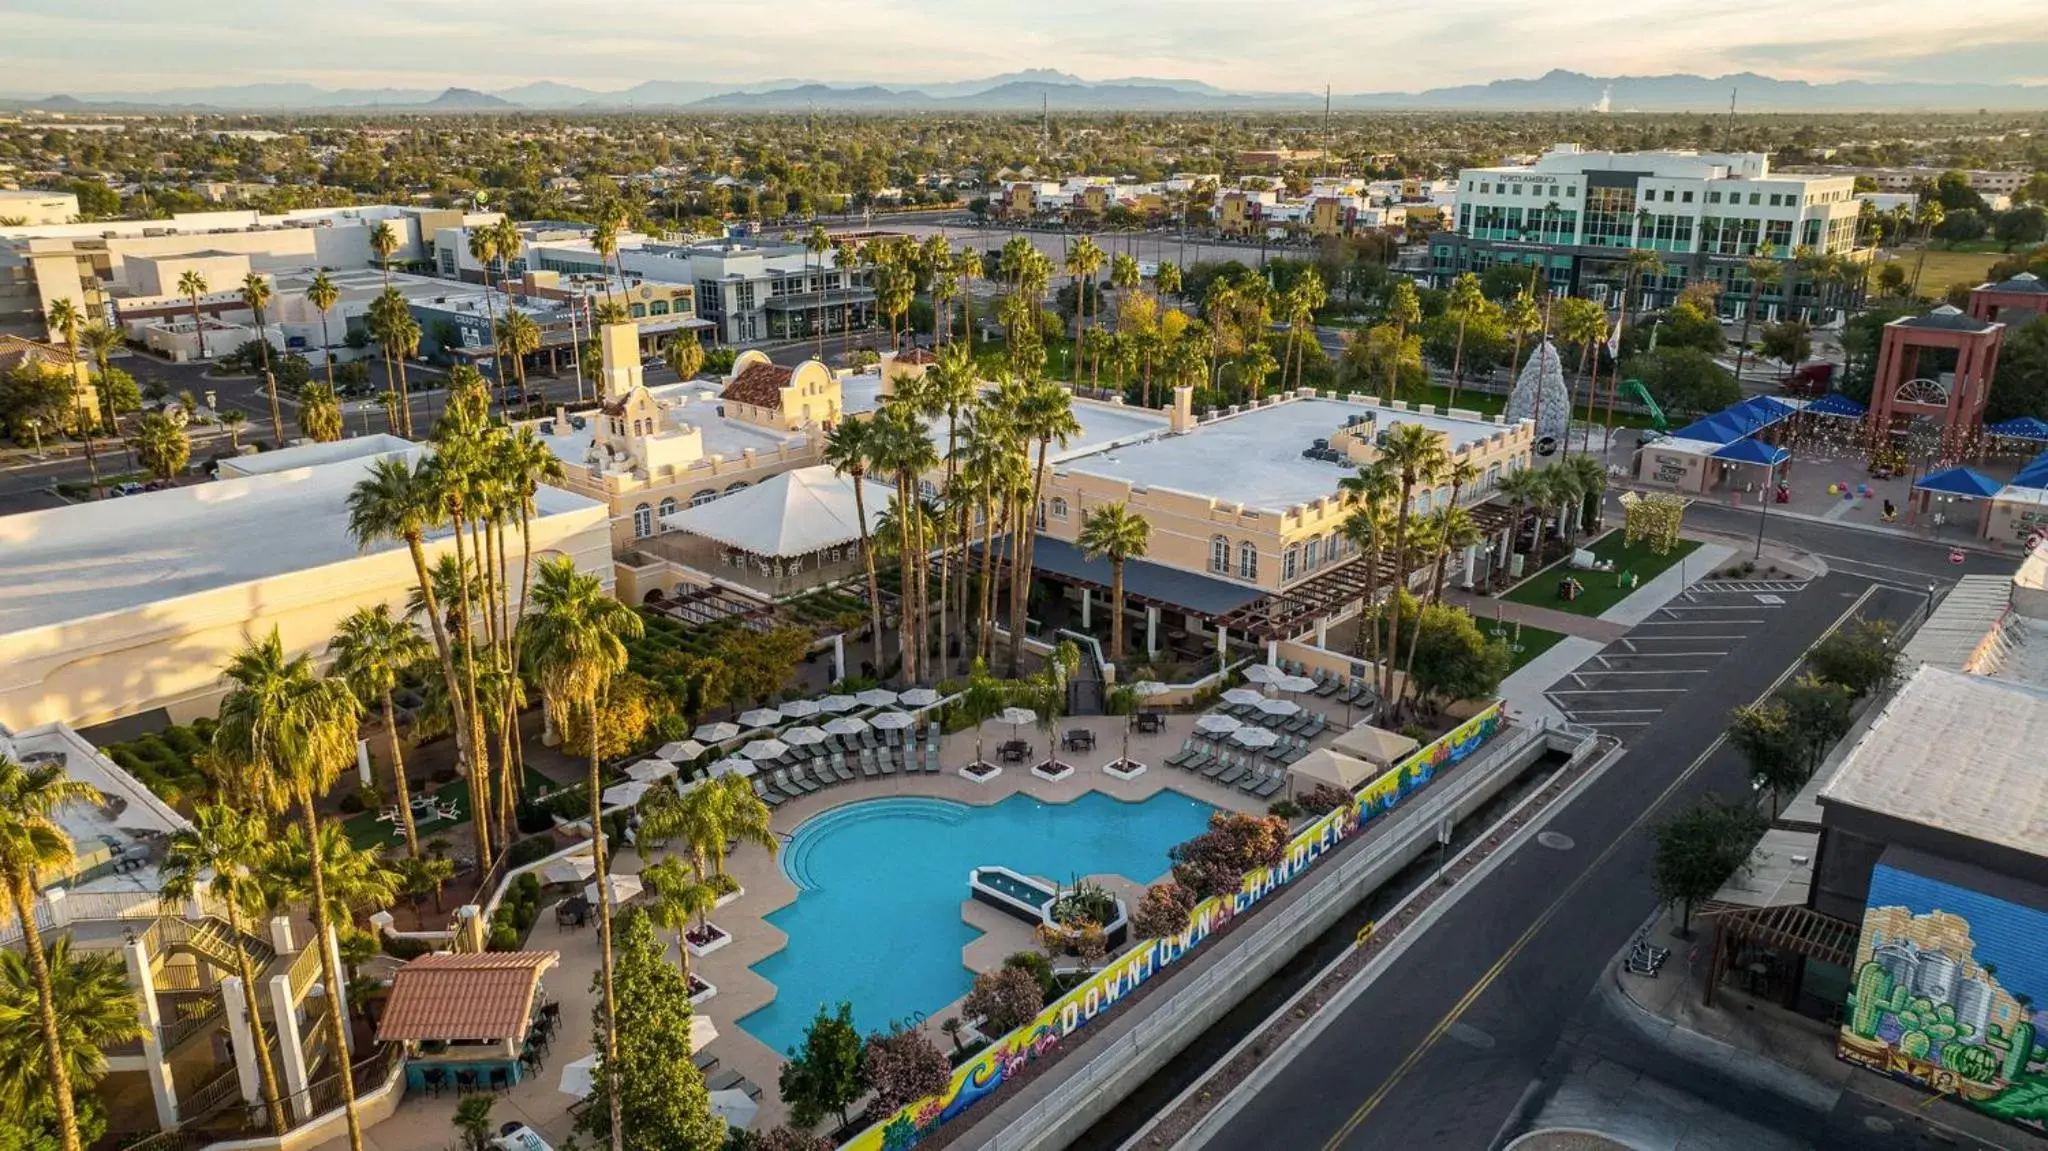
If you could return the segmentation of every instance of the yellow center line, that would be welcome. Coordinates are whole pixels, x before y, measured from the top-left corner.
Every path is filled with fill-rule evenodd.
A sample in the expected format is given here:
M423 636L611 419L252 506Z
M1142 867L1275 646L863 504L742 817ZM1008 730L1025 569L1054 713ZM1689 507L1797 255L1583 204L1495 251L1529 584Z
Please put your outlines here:
M1682 771L1564 890L1461 997L1380 1086L1323 1145L1323 1151L1335 1151L1396 1088L1451 1027L1489 987L1587 881L1618 851L1727 740L1725 730ZM1873 583L1753 701L1752 706L1763 703L1802 667L1810 651L1857 612L1877 588Z

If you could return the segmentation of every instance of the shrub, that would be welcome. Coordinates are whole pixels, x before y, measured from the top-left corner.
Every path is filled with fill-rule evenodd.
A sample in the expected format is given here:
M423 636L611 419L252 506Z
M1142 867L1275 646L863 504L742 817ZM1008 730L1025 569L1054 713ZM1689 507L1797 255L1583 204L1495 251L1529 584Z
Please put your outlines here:
M1044 986L1027 971L1010 965L1010 959L1001 970L977 975L962 1005L965 1013L981 1020L980 1029L987 1035L1002 1035L1028 1022L1043 1009L1046 997Z
M515 821L518 831L528 836L552 830L552 814L547 804L528 799L519 803L515 811Z
M1289 830L1287 821L1270 815L1262 817L1243 814L1218 812L1211 818L1209 830L1169 850L1174 879L1201 899L1237 890L1245 874L1255 868L1276 865L1284 856Z
M706 882L719 897L735 894L741 890L741 886L737 879L726 873L715 873L706 878Z
M402 961L413 959L431 953L434 949L432 945L423 941L405 938L388 933L381 933L380 940L382 948L385 954Z
M1051 962L1048 957L1038 952L1020 951L1005 958L1003 966L1008 969L1025 971L1040 985L1042 995L1049 995L1053 985L1054 973Z
M1294 800L1289 798L1283 798L1271 802L1268 807L1268 814L1282 818L1292 820L1303 814L1303 807Z
M1320 784L1304 795L1297 798L1297 804L1304 814L1324 814L1352 801L1352 796L1343 789L1327 784Z
M507 866L515 868L529 864L552 854L559 849L552 836L542 835L515 842L508 851Z
M1131 927L1134 934L1146 938L1161 938L1179 934L1186 929L1189 914L1197 901L1190 892L1179 884L1169 880L1154 885L1147 890L1137 909L1131 914Z
M495 917L488 936L487 950L497 952L517 951L520 947L520 939L518 931L508 922L500 922Z

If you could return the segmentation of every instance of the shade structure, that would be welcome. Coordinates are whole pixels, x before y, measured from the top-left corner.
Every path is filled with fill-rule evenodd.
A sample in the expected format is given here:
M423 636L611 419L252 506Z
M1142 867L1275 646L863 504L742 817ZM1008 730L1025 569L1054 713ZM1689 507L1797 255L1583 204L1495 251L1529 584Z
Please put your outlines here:
M706 747L694 739L665 743L655 754L663 759L679 764L689 762L704 754Z
M1241 728L1243 724L1233 717L1216 713L1207 713L1196 718L1195 725L1196 730L1211 734L1228 734Z
M648 759L637 762L626 769L625 773L632 781L649 783L675 774L679 769L677 764L663 759Z
M890 711L878 713L869 717L868 722L875 728L885 730L900 730L912 727L917 723L915 718L906 713Z
M690 1023L689 1038L691 1053L696 1054L711 1042L717 1039L719 1032L712 1020L702 1015L692 1015Z
M1302 710L1300 705L1290 699L1261 699L1256 706L1262 712L1269 715L1282 716L1290 716L1298 714Z
M1341 753L1326 747L1312 750L1288 767L1290 787L1297 791L1309 790L1323 783L1349 792L1378 774L1381 769L1371 763Z
M2021 416L1994 423L1984 429L1987 434L2005 438L2048 441L2048 422L2036 417L2028 416Z
M937 704L941 698L939 692L930 688L919 687L900 692L899 703L905 706L916 708L925 708Z
M878 708L894 706L898 701L898 694L893 691L878 688L861 691L855 697L861 706Z
M746 744L742 747L739 754L746 759L757 761L779 759L790 751L789 745L778 739L765 739Z
M764 707L751 709L740 714L737 719L744 729L764 729L782 722L783 716L779 709Z
M1789 453L1786 449L1767 444L1751 437L1734 441L1710 453L1715 458L1733 462L1770 466L1774 466L1789 458Z
M569 884L587 881L595 872L595 861L591 856L577 855L551 861L542 867L539 878L546 884Z
M1271 684L1286 676L1286 672L1276 666L1268 664L1256 664L1244 669L1244 678L1249 682L1260 684Z
M559 1090L578 1099L588 1097L594 1089L593 1076L597 1056L595 1052L563 1065L560 1075Z
M1799 406L1768 396L1752 396L1721 411L1671 432L1671 438L1678 440L1693 440L1718 445L1728 445L1783 420L1799 411Z
M762 557L793 558L857 541L862 534L853 479L823 465L786 472L722 498L661 517L665 528L694 534ZM868 527L872 530L881 520L893 491L871 480L866 483L865 508Z
M1278 742L1278 735L1270 730L1259 727L1241 727L1230 735L1230 739L1243 746L1254 749L1268 747Z
M723 1120L731 1127L745 1129L754 1121L760 1105L744 1091L736 1088L710 1092L710 1110L714 1116Z
M638 803L653 785L645 782L629 781L610 786L602 794L602 801L605 806L629 806Z
M781 714L787 718L806 718L819 714L820 708L816 700L801 699L787 701L778 705Z
M708 773L712 778L732 774L747 776L755 775L757 768L756 761L738 756L732 756L717 761L709 768Z
M641 894L644 889L641 879L636 875L621 875L615 874L607 877L610 901L615 906L631 900ZM594 904L600 903L598 887L594 882L584 886L585 899Z
M822 743L828 738L825 730L814 726L798 726L784 730L781 735L783 741L794 746L811 746Z
M1915 489L1974 498L1986 498L1996 494L2003 485L1966 467L1957 466L1934 472L1920 478L1914 485Z
M1420 746L1415 739L1399 733L1367 725L1360 725L1342 734L1332 741L1331 747L1342 753L1383 767L1391 766Z
M841 713L853 710L859 706L859 702L854 696L845 694L830 694L819 698L817 702L821 711L829 713Z
M832 735L857 735L861 732L867 730L869 726L866 721L856 717L844 716L839 716L827 722L824 726L823 730Z
M1267 697L1255 690L1248 688L1232 688L1222 693L1221 700L1225 703L1237 706L1255 706Z
M736 724L724 721L702 724L693 733L694 738L709 744L722 743L738 735L740 730Z
M994 717L999 722L1014 727L1036 723L1037 713L1030 708L1014 707L1006 707Z
M1314 680L1304 676L1294 675L1289 675L1275 682L1273 686L1278 690L1289 693L1296 693L1312 691L1318 686Z
M1839 393L1830 393L1810 403L1802 410L1807 414L1856 419L1863 419L1867 414L1867 406Z

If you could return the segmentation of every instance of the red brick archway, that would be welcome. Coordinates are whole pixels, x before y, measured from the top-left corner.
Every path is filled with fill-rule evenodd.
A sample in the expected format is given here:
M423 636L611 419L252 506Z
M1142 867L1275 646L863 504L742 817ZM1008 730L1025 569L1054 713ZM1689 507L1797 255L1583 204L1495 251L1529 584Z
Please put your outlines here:
M1969 316L1954 307L1943 306L1926 315L1893 321L1884 328L1866 424L1874 451L1887 445L1907 424L1924 417L1939 427L1938 461L1954 461L1978 440L2004 328L2002 324ZM1938 374L1923 362L1923 354L1943 350L1956 352L1954 371Z

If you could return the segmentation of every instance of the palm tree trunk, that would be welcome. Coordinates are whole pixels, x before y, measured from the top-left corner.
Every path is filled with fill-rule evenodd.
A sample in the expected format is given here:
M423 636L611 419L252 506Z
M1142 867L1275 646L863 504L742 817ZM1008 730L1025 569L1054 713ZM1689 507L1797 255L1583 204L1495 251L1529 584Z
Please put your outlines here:
M274 1135L283 1136L289 1128L290 1120L283 1110L277 1072L270 1055L268 1038L256 997L256 973L247 951L240 943L243 934L239 910L232 899L225 901L227 921L235 938L237 973L243 982L248 1021L256 1050L260 1082L266 1109ZM390 696L386 693L388 709ZM408 814L408 829L411 822Z
M34 910L36 898L32 875L25 871L10 877L10 894L23 931L24 950L37 988L39 1023L46 1058L50 1068L50 1093L56 1112L62 1151L81 1151L68 1065L65 1060L55 1004L53 983Z
M878 577L873 544L869 532L864 501L865 472L856 469L852 474L860 532L860 548L864 564L871 632L871 644L878 669L882 662L881 651L883 632L881 620Z
M342 1011L342 984L330 944L333 929L328 912L318 818L311 793L302 789L298 797L310 855L311 908L315 931L311 946L318 948L325 992L325 1011L329 1028L333 1036L336 1079L341 1093L351 1151L362 1151L362 1129L357 1111L348 1037Z
M463 701L453 661L452 648L442 611L436 600L420 537L412 534L407 540L424 606L443 672L444 682L451 708L451 726L454 732L460 758L473 769L475 753L471 743L471 734L463 712ZM472 811L475 798L472 794Z
M914 596L913 551L911 539L911 518L914 513L910 505L912 490L906 481L904 473L899 473L896 480L899 578L899 656L902 662L901 672L906 683L915 683L917 654L923 640L914 633Z
M1454 405L1462 379L1462 349L1466 332L1467 318L1461 314L1458 325L1454 348L1453 379L1449 399L1449 403Z
M329 330L326 310L321 309L321 319L323 346L323 359L326 375L326 382L331 390L335 386L331 348L329 344Z
M459 506L452 515L456 553L464 656L465 698L471 734L471 808L480 864L487 869L491 858L488 814L490 810L489 757L478 706L474 650L475 619L470 598L467 551L464 546L465 523Z
M604 1061L609 1109L609 1137L612 1151L621 1151L623 1138L617 1072L617 1023L613 975L612 902L609 887L608 854L602 816L601 783L597 736L600 706L594 695L588 701L588 721L589 757L587 783L591 804L594 877L599 897L598 917L605 1044Z
M394 785L394 795L403 823L403 830L409 856L414 859L420 858L420 848L414 819L411 808L408 782L404 766L392 692L387 687L382 693L383 718L387 731Z
M1112 600L1110 607L1112 616L1111 661L1120 663L1124 654L1124 585L1125 561L1121 558L1112 558Z
M1013 551L1018 557L1012 564L1011 603L1011 634L1008 649L1008 677L1017 678L1021 668L1021 650L1026 618L1033 546L1037 527L1036 512L1042 493L1049 440L1041 439L1029 500L1020 521L1013 524Z
M994 498L982 499L982 556L979 586L977 591L976 632L975 659L987 660L991 649L991 622L993 607L993 570L997 512Z
M1406 550L1406 530L1413 485L1404 477L1400 492L1401 505L1397 508L1394 547L1394 586L1389 598L1393 610L1390 614L1386 656L1382 668L1386 685L1381 698L1394 703L1394 658L1399 650L1401 594L1407 589L1408 561Z

